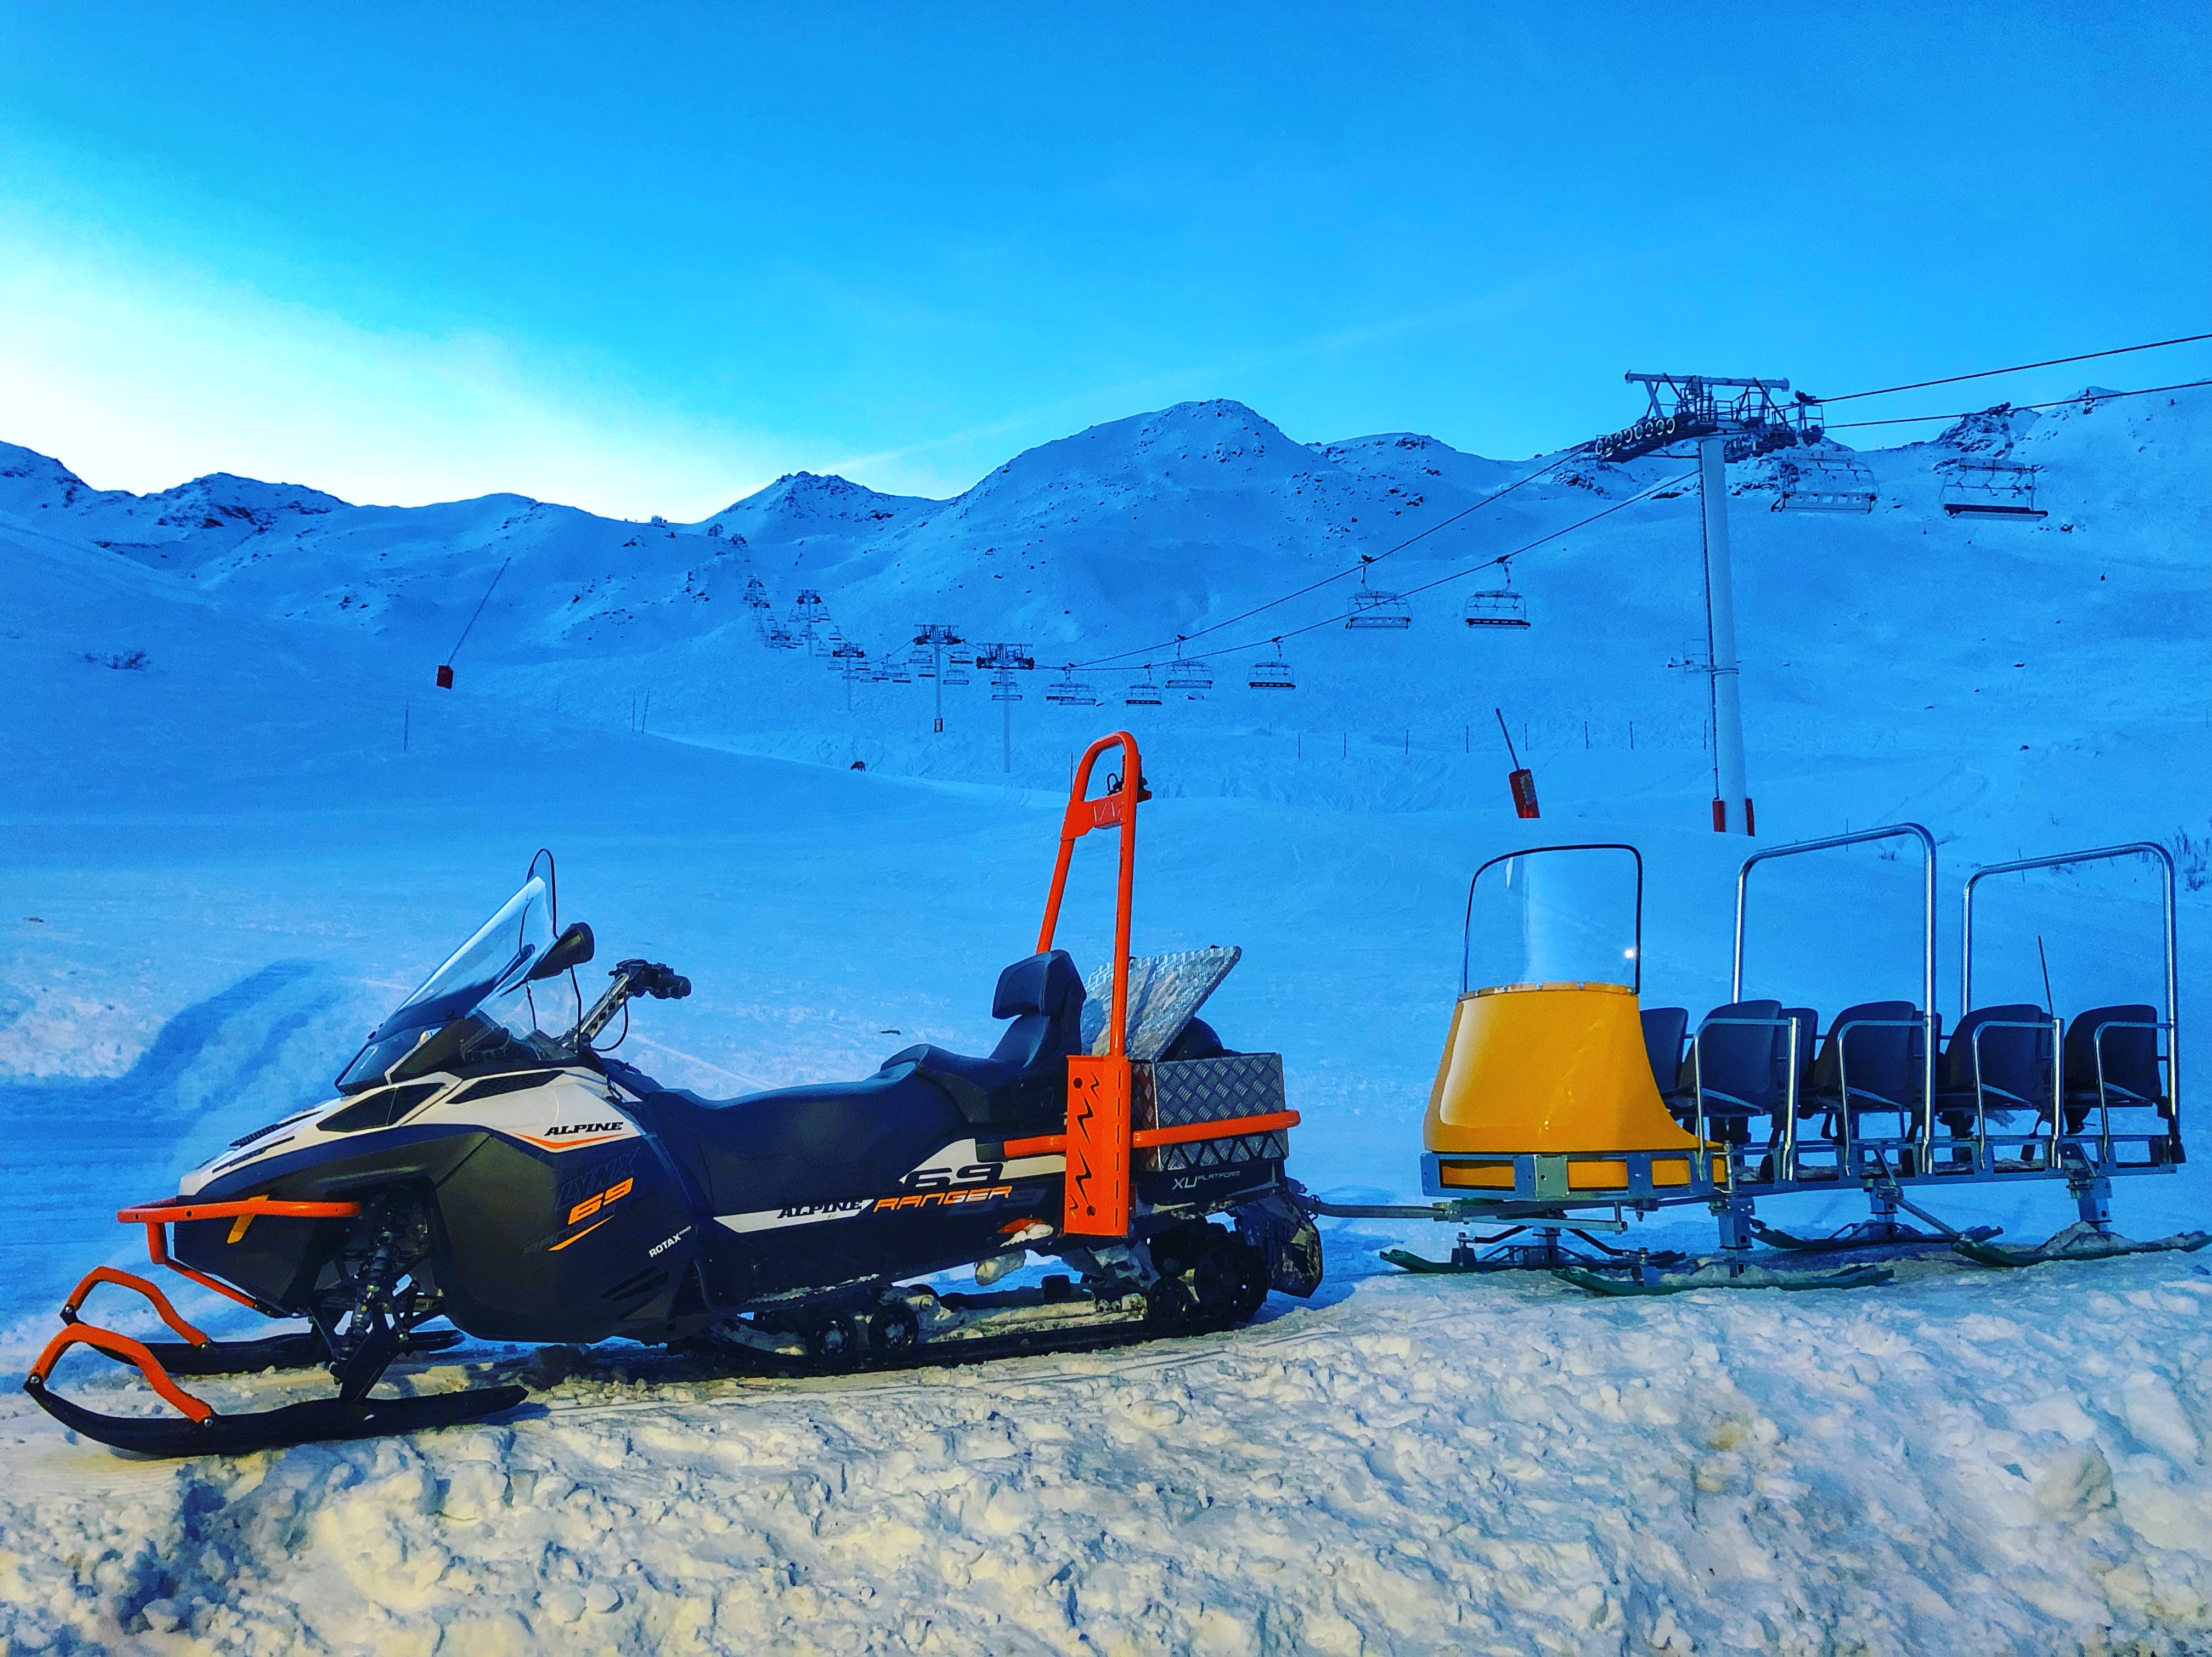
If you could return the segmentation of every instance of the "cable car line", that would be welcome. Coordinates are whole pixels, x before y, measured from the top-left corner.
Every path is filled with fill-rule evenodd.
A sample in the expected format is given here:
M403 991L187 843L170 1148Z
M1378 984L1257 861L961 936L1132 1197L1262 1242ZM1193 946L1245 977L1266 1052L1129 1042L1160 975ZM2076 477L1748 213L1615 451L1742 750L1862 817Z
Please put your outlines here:
M2171 385L2075 396L2044 403L2002 405L2012 412L2035 411L2087 403L2093 404L2126 398L2212 385L2212 378ZM1823 428L1827 430L1850 429L1900 424L1954 421L1992 411L1984 410L1948 414L1935 414L1850 422L1839 422Z
M1528 473L1382 552L1360 555L1361 561L1217 623L1172 639L1073 665L1085 669L1109 665L1168 648L1182 640L1194 640L1225 628L1333 583L1360 573L1368 564L1385 559L1582 456L1581 446L1565 450L1542 468Z
M2199 342L2212 338L2212 333L2197 334L1999 368L1814 399L1825 404L2002 375L2009 373Z

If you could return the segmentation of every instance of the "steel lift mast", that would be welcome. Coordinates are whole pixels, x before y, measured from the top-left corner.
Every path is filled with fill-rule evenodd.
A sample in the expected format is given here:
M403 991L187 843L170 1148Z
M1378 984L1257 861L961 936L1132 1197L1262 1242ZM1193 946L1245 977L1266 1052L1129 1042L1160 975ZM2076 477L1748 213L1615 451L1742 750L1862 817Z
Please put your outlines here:
M927 646L931 650L935 702L934 733L942 733L944 730L942 689L944 681L944 665L943 652L945 646L963 644L964 640L951 624L921 623L913 642L919 646Z
M1699 458L1707 595L1709 692L1714 746L1714 831L1754 834L1755 819L1745 764L1735 640L1725 462L1819 440L1821 429L1818 402L1800 393L1791 404L1775 400L1790 393L1788 380L1629 372L1624 379L1646 387L1649 412L1632 426L1596 440L1587 446L1594 458L1611 464L1627 461L1688 442L1696 443Z

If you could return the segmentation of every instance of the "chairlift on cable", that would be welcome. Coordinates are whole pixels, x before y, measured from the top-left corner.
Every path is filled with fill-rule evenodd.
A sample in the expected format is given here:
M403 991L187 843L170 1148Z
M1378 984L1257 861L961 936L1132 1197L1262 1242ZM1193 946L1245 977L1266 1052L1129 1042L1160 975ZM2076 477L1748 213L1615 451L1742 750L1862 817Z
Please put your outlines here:
M1183 693L1194 697L1200 697L1212 688L1213 679L1208 665L1201 659L1182 657L1179 654L1170 665L1164 687L1170 691Z
M1807 459L1785 459L1777 464L1781 485L1771 510L1870 513L1876 503L1877 489L1872 473L1853 456L1844 455Z
M757 610L766 610L773 607L763 583L757 574L748 576L743 601L750 607Z
M949 687L964 687L973 683L969 671L969 664L964 659L955 658L947 660L941 679L943 685Z
M1352 610L1344 625L1349 629L1409 629L1413 619L1401 594L1367 587L1367 565L1372 560L1362 554L1361 589L1352 596Z
M772 649L790 650L800 648L804 641L782 623L771 623L766 631L765 641Z
M2035 504L2035 466L2001 461L1960 462L1952 466L1953 480L1943 487L1942 507L1949 516L1970 515L2040 519L2048 515Z
M1528 628L1531 625L1527 614L1525 595L1511 588L1510 560L1504 564L1504 586L1498 589L1471 593L1464 608L1463 619L1468 627Z
M1125 698L1125 705L1135 707L1157 707L1164 705L1160 687L1154 680L1151 665L1146 665L1141 676L1128 687Z
M865 659L866 653L864 648L844 639L834 632L830 636L831 643L830 656L835 659Z
M1279 659L1256 662L1251 669L1249 683L1250 689L1291 690L1297 689L1291 665L1279 659L1281 639L1273 640Z
M1089 683L1074 680L1073 664L1066 666L1061 677L1048 687L1046 700L1057 705L1076 707L1096 707L1101 701Z
M1024 700L1023 695L1015 687L1015 682L1011 670L1001 671L993 680L992 700L995 702L1012 702Z

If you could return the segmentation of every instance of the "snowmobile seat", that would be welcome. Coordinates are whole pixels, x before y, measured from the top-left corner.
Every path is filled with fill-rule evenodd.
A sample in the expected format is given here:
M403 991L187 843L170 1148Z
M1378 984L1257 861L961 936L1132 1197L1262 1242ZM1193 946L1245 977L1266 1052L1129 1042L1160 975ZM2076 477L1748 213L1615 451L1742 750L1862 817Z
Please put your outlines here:
M1978 1111L2048 1113L2052 1051L2051 1020L2040 1006L2031 1004L2013 1004L1972 1010L1964 1015L1943 1049L1937 1077L1937 1115L1957 1138L1971 1138L1975 1132Z
M1643 1009L1639 1016L1648 1057L1658 1089L1664 1096L1675 1091L1681 1068L1683 1043L1686 1036L1687 1010L1675 1006Z
M2124 1005L2090 1010L2076 1017L2067 1026L2063 1044L2063 1079L2067 1132L2078 1132L2093 1110L2152 1108L2163 1118L2171 1115L2160 1071L2158 1051L2159 1023L2157 1011L2147 1005Z
M908 1047L887 1059L878 1073L884 1075L906 1064L949 1094L966 1121L975 1126L1001 1125L1043 1114L1064 1101L1066 1058L1082 1050L1082 1014L1085 996L1083 980L1066 951L1052 950L1027 957L1006 968L998 980L992 1009L994 1018L1012 1020L989 1058L969 1057L926 1044Z
M1680 1070L1677 1108L1694 1121L1700 1104L1710 1134L1732 1144L1747 1142L1749 1119L1778 1112L1784 1098L1788 1025L1778 1000L1747 1000L1717 1006L1702 1023Z

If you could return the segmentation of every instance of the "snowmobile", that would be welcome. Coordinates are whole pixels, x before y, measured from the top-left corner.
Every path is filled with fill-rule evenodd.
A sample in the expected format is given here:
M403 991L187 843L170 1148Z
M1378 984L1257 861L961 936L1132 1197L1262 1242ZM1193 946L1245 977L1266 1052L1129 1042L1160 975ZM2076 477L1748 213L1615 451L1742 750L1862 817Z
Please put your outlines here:
M596 948L586 924L560 927L552 859L541 853L520 889L379 1026L336 1080L336 1097L243 1136L183 1179L177 1196L118 1212L146 1230L151 1260L255 1311L307 1326L260 1340L215 1341L182 1317L155 1283L108 1266L89 1272L62 1309L65 1326L31 1367L25 1390L51 1415L93 1440L144 1454L193 1454L417 1430L510 1411L526 1395L512 1385L392 1399L371 1392L394 1361L461 1341L591 1344L618 1338L785 1370L896 1366L1228 1327L1251 1318L1271 1289L1310 1296L1322 1275L1320 1239L1284 1173L1291 1112L1279 1054L1231 1051L1197 1012L1240 953L1218 948L1133 961L1128 951L1137 805L1148 798L1134 738L1119 732L1092 744L1074 776L1036 949L1000 974L991 1011L1007 1028L988 1058L909 1046L865 1079L714 1100L664 1085L598 1044L635 1000L684 998L691 986L665 963L625 958L588 1009L575 975ZM1074 844L1094 829L1119 833L1115 953L1088 983L1054 940ZM109 1416L58 1395L49 1382L58 1359L80 1344L133 1366L182 1417ZM252 1413L219 1413L175 1378L317 1365L329 1369L337 1395ZM179 1339L146 1342L81 1320L85 1297L103 1283L143 1294ZM1068 1266L1036 1287L988 1290L1034 1250ZM1124 768L1088 798L1095 762L1118 745ZM973 1267L975 1292L933 1287L926 1279Z

